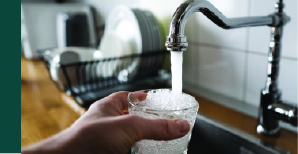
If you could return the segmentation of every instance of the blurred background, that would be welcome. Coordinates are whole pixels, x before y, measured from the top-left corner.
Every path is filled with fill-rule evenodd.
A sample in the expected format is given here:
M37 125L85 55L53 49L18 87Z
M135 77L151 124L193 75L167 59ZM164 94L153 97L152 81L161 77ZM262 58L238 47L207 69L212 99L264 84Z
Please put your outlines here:
M270 27L263 27L245 28L229 30L225 30L218 27L200 13L196 13L191 16L186 25L186 34L189 44L188 50L184 52L183 77L183 88L195 94L202 96L240 111L255 117L257 116L257 108L260 102L260 90L265 86L266 76L268 47L270 39ZM144 36L144 31L140 30L143 38L141 45L143 50L161 51L165 50L164 44L165 38L168 33L171 18L176 9L183 1L181 0L153 0L149 1L145 0L111 0L107 1L103 0L21 0L21 23L22 53L26 59L34 59L39 58L47 51L53 52L59 49L69 47L78 47L91 49L94 57L94 51L98 50L99 59L112 57L120 55L114 54L104 57L103 49L104 35L107 29L107 21L113 9L120 5L122 5L143 10L149 11L154 17L159 29L158 33L160 36L151 36L153 40L158 40L155 44L156 48L145 47ZM297 106L298 64L297 35L297 1L284 0L286 14L291 17L291 21L285 26L282 41L282 51L280 68L279 85L283 93L282 99L290 104ZM261 1L253 0L208 0L227 17L258 16L268 15L274 12L275 0L265 0ZM156 71L163 70L168 73L170 63L168 55L159 60L153 61L161 65ZM128 81L121 68L116 75L119 81L119 73L122 81ZM164 73L162 82L166 82L167 86L171 81L169 77ZM117 42L108 41L107 45L116 47ZM297 131L294 127L290 127L287 123L281 126ZM126 65L126 75L131 73ZM133 66L134 59L132 61L128 66ZM76 89L72 89L71 94L75 93ZM71 61L67 55L66 61ZM70 50L76 51L79 49L75 48ZM51 64L49 64L48 69L51 70ZM119 54L123 57L127 54ZM150 32L146 32L148 37ZM52 74L52 80L55 80ZM122 41L119 46L123 45ZM159 71L159 75L163 73ZM61 89L66 88L60 86ZM106 77L107 75L100 76Z

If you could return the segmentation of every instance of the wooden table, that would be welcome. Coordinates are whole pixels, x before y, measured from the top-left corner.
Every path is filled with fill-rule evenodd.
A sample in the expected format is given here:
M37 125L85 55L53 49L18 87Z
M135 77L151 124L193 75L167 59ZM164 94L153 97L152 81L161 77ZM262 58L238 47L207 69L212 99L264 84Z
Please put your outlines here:
M22 58L21 61L21 145L25 146L39 141L59 132L68 127L78 118L83 114L86 110L78 106L72 98L59 91L51 80L43 62L39 61L32 61ZM297 133L282 129L280 137L276 138L265 137L260 135L255 132L255 128L257 121L255 118L248 116L229 108L220 105L202 97L197 96L196 98L200 104L199 113L210 117L216 120L236 128L260 139L263 141L282 148L297 154Z

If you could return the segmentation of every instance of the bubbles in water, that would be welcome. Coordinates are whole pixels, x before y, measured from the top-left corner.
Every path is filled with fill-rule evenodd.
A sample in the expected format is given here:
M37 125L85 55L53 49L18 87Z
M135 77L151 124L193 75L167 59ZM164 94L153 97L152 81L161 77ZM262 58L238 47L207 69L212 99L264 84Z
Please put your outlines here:
M161 141L143 140L136 143L133 149L133 153L144 154L180 154L187 153L187 147L188 141L190 138L190 133L185 136L181 138L169 141Z
M149 91L147 96L146 100L138 103L140 105L145 108L147 108L155 110L179 110L188 108L193 106L198 105L194 97L191 96L183 93L177 93L173 92L169 89L156 89L158 90L153 90Z
M146 100L144 101L137 102L136 105L129 107L129 114L138 115L147 118L158 119L156 118L171 119L182 119L187 120L192 129L194 124L197 111L199 105L196 101L194 97L183 93L177 93L173 92L169 89L158 89L149 91ZM166 154L178 154L187 153L187 146L191 136L191 129L188 134L181 138L173 140L166 141L143 140L136 143L132 150L132 153L137 154L161 154L159 153Z

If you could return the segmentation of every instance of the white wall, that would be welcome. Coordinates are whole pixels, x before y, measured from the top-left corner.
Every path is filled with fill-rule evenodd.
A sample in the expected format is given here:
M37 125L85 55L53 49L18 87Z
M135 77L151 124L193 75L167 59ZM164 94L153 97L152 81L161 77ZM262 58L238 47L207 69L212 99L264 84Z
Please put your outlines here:
M77 0L72 0L70 1L77 2L84 2L91 5L91 6L95 7L100 16L105 20L107 17L110 11L115 7L119 5L125 5L134 8L141 8L149 10L157 17L160 23L164 30L168 33L169 26L172 16L176 9L183 1L183 0L131 0L108 0L110 1L104 0L83 0L85 1Z

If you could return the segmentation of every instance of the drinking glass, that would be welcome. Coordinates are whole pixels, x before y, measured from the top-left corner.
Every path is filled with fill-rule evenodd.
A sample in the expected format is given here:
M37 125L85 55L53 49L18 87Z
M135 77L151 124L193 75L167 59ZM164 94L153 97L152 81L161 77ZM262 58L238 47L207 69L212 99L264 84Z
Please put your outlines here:
M147 93L147 97L146 100L141 101L134 99L130 92L128 96L128 106L129 114L133 115L137 115L145 118L158 119L182 119L187 120L191 128L187 135L181 138L176 139L168 141L142 140L138 142L133 146L131 150L132 154L187 154L187 147L191 137L192 128L193 128L199 105L195 98L185 93L177 94L173 93L171 89L153 89L149 90L145 90L137 91L143 93Z

